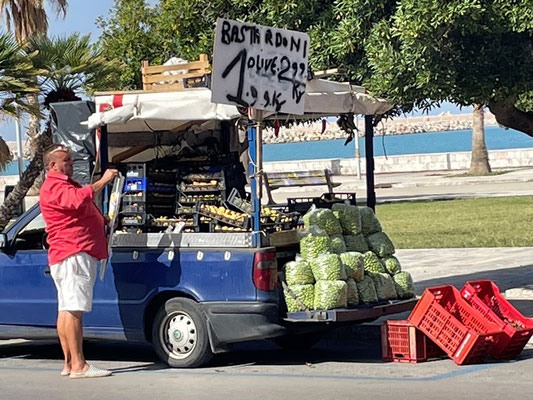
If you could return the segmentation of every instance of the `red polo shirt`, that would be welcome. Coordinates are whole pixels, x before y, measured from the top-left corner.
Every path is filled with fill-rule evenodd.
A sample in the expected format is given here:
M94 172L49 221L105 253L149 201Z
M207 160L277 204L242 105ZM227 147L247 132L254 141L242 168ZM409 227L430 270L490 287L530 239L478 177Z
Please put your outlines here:
M53 171L48 171L45 180L40 189L39 199L41 212L46 225L47 241L49 245L48 260L50 265L57 263L71 255L83 251L98 259L107 259L107 245L105 235L105 222L103 217L93 201L93 190L91 185L82 186L67 176Z

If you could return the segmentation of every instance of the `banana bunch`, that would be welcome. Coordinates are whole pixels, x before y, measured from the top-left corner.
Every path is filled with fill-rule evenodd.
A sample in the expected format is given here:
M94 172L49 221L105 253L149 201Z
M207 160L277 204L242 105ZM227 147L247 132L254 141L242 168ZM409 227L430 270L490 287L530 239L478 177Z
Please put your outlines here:
M219 182L216 180L212 180L208 181L193 181L192 184L194 186L208 186L215 185Z
M234 227L228 226L217 226L215 229L215 231L234 232L241 232L248 231L244 228Z
M239 221L237 222L242 222L246 216L246 214L241 213L230 210L222 206L207 205L203 205L202 208L203 210L212 215L224 217L229 219Z

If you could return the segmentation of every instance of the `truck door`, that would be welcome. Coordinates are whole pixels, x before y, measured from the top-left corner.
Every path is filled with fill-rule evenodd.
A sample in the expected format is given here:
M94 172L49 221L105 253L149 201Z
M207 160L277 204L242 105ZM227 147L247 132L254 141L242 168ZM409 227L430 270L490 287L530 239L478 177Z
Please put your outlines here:
M56 290L48 269L47 252L43 245L44 241L44 229L45 225L40 213L38 207L33 207L10 228L6 231L9 242L8 246L1 249L0 254L0 324L14 325L55 326L57 313L57 301Z

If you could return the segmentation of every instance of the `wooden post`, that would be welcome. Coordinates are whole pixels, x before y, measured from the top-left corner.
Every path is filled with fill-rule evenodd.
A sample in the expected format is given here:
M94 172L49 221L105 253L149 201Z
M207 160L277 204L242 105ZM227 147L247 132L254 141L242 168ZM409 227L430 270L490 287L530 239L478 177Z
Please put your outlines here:
M147 60L141 60L141 67L142 85L142 89L144 90L148 90L148 86L145 82L145 75L147 71L146 70L149 66L149 61Z

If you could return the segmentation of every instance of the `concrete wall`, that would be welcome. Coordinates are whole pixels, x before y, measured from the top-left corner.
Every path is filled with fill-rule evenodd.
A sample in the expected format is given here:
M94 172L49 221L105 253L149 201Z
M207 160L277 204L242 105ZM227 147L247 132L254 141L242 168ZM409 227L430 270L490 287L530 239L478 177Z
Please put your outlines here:
M471 152L452 152L450 153L433 153L402 155L384 156L375 157L375 173L411 172L449 170L464 170L470 168ZM280 172L308 170L330 169L334 175L354 175L358 172L356 159L322 159L320 160L306 160L271 162L264 162L264 172ZM506 168L529 167L533 166L533 148L519 149L495 150L489 151L489 163L493 169ZM361 172L366 173L366 159L361 157Z

